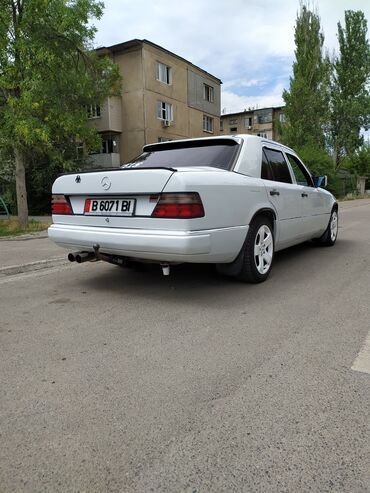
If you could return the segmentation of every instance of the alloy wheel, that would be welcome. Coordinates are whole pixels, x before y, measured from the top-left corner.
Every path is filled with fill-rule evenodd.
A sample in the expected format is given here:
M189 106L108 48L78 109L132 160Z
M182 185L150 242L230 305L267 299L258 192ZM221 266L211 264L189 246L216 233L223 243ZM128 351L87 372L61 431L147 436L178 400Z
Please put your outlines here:
M330 237L332 242L334 242L336 239L338 231L338 216L336 211L333 211L332 214L330 222Z
M273 237L272 233L270 229L267 225L261 225L257 232L255 237L254 250L254 254L255 264L257 269L260 274L266 274L269 270L271 266L272 262L273 254Z

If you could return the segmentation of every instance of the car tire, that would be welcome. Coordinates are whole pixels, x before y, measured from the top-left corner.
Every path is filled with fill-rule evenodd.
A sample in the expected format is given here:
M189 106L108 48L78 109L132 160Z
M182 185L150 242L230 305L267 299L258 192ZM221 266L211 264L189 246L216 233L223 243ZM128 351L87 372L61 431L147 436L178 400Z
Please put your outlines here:
M230 264L218 264L217 269L219 273L233 276L242 281L250 283L259 283L265 281L269 275L274 257L274 241L273 230L271 222L266 216L261 216L256 218L251 222L247 236L243 246L237 258Z
M337 237L338 233L338 212L337 208L334 208L331 213L329 222L327 228L324 233L320 238L314 240L318 245L327 246L333 246L336 242Z

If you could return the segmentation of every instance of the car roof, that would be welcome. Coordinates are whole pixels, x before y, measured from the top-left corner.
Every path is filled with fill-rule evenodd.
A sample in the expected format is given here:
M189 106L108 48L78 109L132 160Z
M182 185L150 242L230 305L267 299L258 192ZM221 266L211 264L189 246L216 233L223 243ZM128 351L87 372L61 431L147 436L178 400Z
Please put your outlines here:
M229 135L223 135L207 137L196 138L186 139L179 139L168 141L151 143L144 146L143 149L144 152L149 151L153 146L157 149L161 147L161 146L166 147L170 142L183 143L194 142L198 141L203 143L207 141L221 140L231 140L239 144L243 141L245 142L252 141L259 141L263 143L271 144L280 146L285 149L295 153L293 149L290 148L279 142L264 138L259 136L247 134L231 134Z

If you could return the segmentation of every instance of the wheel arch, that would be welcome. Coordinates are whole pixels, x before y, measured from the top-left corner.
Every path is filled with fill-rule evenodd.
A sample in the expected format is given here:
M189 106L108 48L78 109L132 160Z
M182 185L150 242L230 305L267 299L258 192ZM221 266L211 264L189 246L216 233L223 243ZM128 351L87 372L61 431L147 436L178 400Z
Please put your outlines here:
M217 271L225 275L232 276L236 276L238 271L240 271L243 259L243 255L242 254L245 243L247 241L248 233L247 233L240 250L236 257L232 262L228 263L217 264ZM274 238L276 234L276 225L277 217L275 212L271 207L266 206L260 208L253 213L249 221L249 227L254 220L260 217L267 217L271 222L273 230Z
M272 209L267 207L263 207L255 212L251 218L250 223L251 223L258 217L267 217L271 222L273 229L274 234L276 234L276 223L277 217L275 211Z

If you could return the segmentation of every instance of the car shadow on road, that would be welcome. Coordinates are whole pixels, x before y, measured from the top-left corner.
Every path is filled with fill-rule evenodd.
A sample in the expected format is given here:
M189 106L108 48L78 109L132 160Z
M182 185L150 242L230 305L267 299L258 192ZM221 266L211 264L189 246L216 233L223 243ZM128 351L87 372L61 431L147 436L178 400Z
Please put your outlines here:
M201 304L225 306L229 300L240 298L251 302L276 296L276 292L282 287L301 282L303 277L306 283L316 276L325 277L325 269L335 251L340 250L341 255L351 250L352 241L342 240L333 248L319 248L310 243L304 243L276 253L272 272L268 280L261 284L247 284L226 276L219 275L213 265L201 264L183 264L171 267L171 276L163 276L160 265L154 264L145 264L141 266L132 268L124 268L101 263L95 264L97 269L92 270L90 275L78 281L84 290L109 293L111 295L124 296L163 301ZM87 267L92 269L92 264Z

